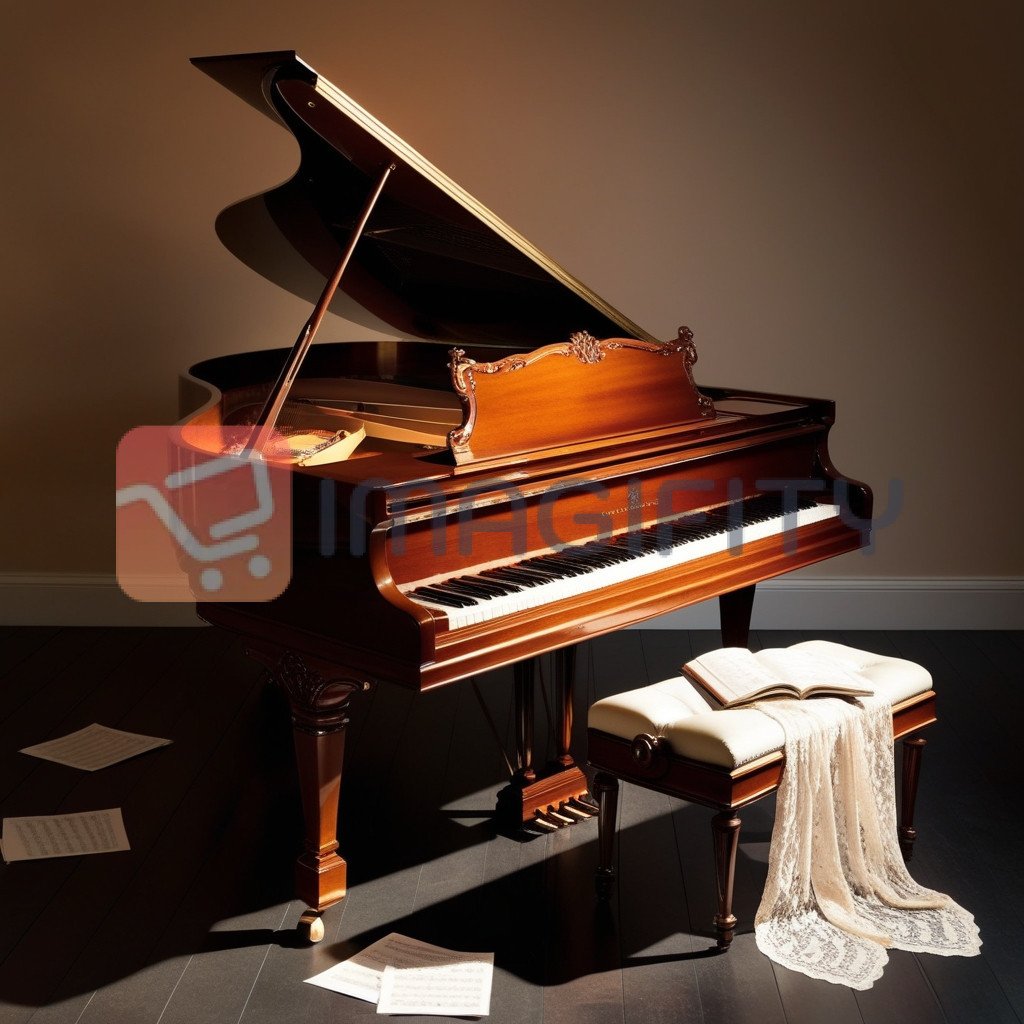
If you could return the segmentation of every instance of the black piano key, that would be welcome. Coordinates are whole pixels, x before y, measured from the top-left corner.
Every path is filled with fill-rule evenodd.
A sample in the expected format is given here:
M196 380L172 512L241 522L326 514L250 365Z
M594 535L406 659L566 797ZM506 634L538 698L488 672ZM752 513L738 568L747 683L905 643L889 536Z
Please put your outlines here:
M568 552L562 553L576 563L595 568L608 564L608 560L597 552L588 550L585 546Z
M457 578L459 583L464 583L483 590L494 596L504 596L509 592L506 586L495 581L482 578L478 575Z
M591 571L591 567L561 553L557 555L547 556L545 560L547 565L561 572L567 576L574 576L583 575Z
M565 575L573 576L580 575L590 570L586 567L579 564L570 558L565 557L561 554L557 556L545 556L544 561L545 565L554 569L563 571Z
M540 577L550 581L556 581L563 578L563 574L551 569L546 568L537 561L533 561L528 563L523 563L523 566Z
M493 578L509 584L517 590L538 585L541 581L529 574L518 571L511 567L503 567L495 569L482 571L479 575L488 578Z
M423 600L448 606L460 608L473 606L476 602L461 596L450 594L431 587L421 587L410 592L410 596L417 597Z
M534 572L541 572L552 580L560 580L569 575L579 575L578 571L568 566L560 566L557 562L551 561L546 557L529 558L522 562L522 567Z
M508 582L509 581L498 580L478 574L474 579L487 583L495 589L500 595L507 595L520 592L523 589L521 585Z
M451 579L435 585L439 589L445 591L452 591L483 600L489 600L495 595L483 586L471 583L463 579Z

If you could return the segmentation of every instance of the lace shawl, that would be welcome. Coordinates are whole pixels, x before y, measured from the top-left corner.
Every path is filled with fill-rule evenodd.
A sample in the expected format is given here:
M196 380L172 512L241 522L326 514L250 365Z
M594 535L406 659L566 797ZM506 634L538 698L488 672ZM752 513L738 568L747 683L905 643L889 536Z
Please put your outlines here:
M887 964L887 947L946 955L977 956L982 943L972 915L947 896L918 885L907 872L897 843L891 705L876 695L856 704L834 699L763 701L754 706L780 723L786 733L786 767L779 787L765 892L754 922L757 946L775 962L809 976L858 989L869 989Z

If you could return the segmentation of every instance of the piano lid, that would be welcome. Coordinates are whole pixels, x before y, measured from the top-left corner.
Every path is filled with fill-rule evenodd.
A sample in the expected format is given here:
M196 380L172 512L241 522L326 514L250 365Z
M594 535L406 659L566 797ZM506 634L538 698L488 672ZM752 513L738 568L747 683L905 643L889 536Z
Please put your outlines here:
M217 233L229 250L262 275L313 304L335 265L362 207L384 166L395 165L330 309L344 318L375 329L444 342L511 345L521 349L562 342L575 332L586 331L596 337L623 336L654 340L487 209L385 126L290 51L193 58L194 64L255 108L285 125L296 137L302 154L299 169L291 181L227 208L217 219Z

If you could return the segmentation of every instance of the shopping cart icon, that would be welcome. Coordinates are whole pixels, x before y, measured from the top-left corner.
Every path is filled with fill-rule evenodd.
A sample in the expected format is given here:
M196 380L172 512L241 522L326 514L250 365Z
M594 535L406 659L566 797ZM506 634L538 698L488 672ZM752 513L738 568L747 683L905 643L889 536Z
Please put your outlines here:
M290 478L286 466L271 465L244 449L249 432L242 430L238 438L225 437L225 428L189 429L187 437L176 427L141 427L129 432L118 447L116 500L119 584L128 595L144 601L195 600L265 601L281 592L290 576Z

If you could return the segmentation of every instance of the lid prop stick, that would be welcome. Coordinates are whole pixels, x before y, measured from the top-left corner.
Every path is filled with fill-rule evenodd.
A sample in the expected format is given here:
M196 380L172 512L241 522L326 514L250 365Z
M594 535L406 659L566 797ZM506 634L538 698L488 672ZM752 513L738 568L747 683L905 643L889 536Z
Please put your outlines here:
M352 255L388 177L396 165L392 163L384 168L372 193L368 198L341 258L293 346L277 380L270 392L258 416L255 428L247 448L254 453L262 452L273 432L292 386L297 377L310 346L335 294Z

